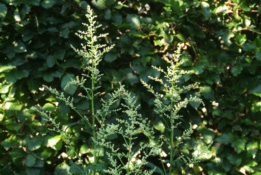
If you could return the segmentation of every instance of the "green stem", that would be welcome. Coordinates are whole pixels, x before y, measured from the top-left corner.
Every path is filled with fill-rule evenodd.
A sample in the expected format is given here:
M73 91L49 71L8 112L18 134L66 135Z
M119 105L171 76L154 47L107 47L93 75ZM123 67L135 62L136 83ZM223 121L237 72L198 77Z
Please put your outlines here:
M163 163L162 157L160 156L161 163L164 171L164 174L167 175L167 173L165 167Z
M96 151L97 147L96 142L97 138L95 130L96 130L95 125L96 120L95 118L95 114L94 97L95 80L95 76L93 72L95 66L94 62L94 58L92 57L94 57L93 52L94 43L92 40L91 48L90 47L91 59L92 68L91 71L92 71L91 74L92 79L91 90L91 102L92 118L93 135L94 143L94 165L96 165L97 161L97 156ZM93 32L90 37L92 39L93 39ZM95 168L94 174L96 174L96 170Z
M170 152L170 163L169 174L171 175L172 167L171 162L172 164L173 158L173 139L174 133L173 126L174 122L172 120L171 123L171 134L170 149L171 149ZM171 111L171 121L172 119L172 115L173 115Z
M172 108L174 104L174 100L173 102L174 99L171 99L171 112L170 116L171 124L171 134L170 149L171 149L170 152L170 162L169 175L171 175L172 168L173 154L173 145L174 129L174 119L173 114L174 116ZM172 83L171 89L172 87L172 92L174 92L173 89L174 91L173 87L174 89L174 82L172 81L171 85Z
M132 138L132 134L130 134L130 136L128 146L129 150L128 153L128 157L127 170L127 175L129 175L130 174L129 167L131 159L131 148ZM134 128L134 124L132 122L131 128Z

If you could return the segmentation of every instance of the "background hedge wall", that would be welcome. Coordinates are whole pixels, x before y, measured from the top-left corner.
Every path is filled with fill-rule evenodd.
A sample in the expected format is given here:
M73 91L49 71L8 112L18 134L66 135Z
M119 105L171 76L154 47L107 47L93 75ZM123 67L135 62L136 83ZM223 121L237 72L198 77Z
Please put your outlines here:
M131 92L139 97L143 113L153 122L156 129L160 127L157 123L158 119L152 112L152 97L141 84L140 80L149 81L147 75L159 77L159 73L151 68L151 65L165 66L162 58L174 52L178 43L183 43L183 50L184 70L194 70L196 74L186 77L186 81L200 82L200 93L205 103L205 107L200 107L195 110L195 104L184 110L185 120L197 125L197 129L193 134L193 140L200 143L200 149L205 149L210 144L209 151L205 151L204 161L194 167L194 174L261 174L261 147L260 143L261 113L261 38L260 15L261 11L260 2L253 0L211 0L207 1L193 0L126 0L122 1L110 0L94 0L90 1L72 0L1 0L0 5L0 91L1 95L0 106L0 174L61 174L61 169L69 168L68 159L62 155L63 151L70 156L71 152L64 147L65 143L58 138L53 137L53 132L32 109L32 107L39 104L48 110L54 110L57 100L42 88L43 84L62 90L65 83L75 76L80 75L82 66L81 58L74 53L69 44L79 46L80 41L74 34L77 30L82 28L81 23L85 20L86 6L91 5L98 17L98 21L103 25L102 32L108 32L107 42L116 44L115 48L105 56L100 68L104 75L101 86L104 92L110 92L115 89L116 82L122 82ZM55 112L59 122L65 126L72 122L70 109L64 105L59 105ZM84 153L80 140L85 135L78 128L70 131L78 137L73 139L76 151ZM72 92L66 92L75 96L78 108L88 113L89 104L79 98ZM52 146L49 141L57 141ZM191 148L184 147L185 152Z

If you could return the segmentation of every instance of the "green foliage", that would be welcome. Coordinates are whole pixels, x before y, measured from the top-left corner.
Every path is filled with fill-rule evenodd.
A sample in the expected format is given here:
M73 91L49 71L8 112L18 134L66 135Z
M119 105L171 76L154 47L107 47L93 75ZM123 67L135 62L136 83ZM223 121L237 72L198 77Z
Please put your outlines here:
M167 152L169 156L169 160L168 163L170 164L168 167L169 174L172 174L174 169L178 170L181 167L176 167L176 162L180 160L182 158L186 164L186 166L180 166L185 168L186 170L189 165L197 162L197 159L200 160L202 155L200 157L197 155L193 157L196 157L191 159L179 154L179 148L183 143L185 139L190 139L193 131L192 125L186 130L181 134L176 135L177 129L181 123L182 119L182 115L179 114L182 108L186 108L189 103L202 103L202 100L196 96L190 96L187 98L183 98L182 94L197 88L197 84L182 85L183 77L193 72L191 71L186 71L181 69L180 67L184 62L180 60L181 54L181 47L179 44L177 51L172 55L170 55L171 59L165 58L165 60L169 65L166 71L159 67L152 67L164 75L163 79L153 77L149 77L150 79L155 81L159 83L162 87L162 93L156 92L153 87L142 81L143 85L155 96L154 105L155 103L155 112L160 118L162 124L166 130L162 132L163 142L170 150L170 154L168 150L163 150L163 152ZM165 165L162 166L166 175ZM167 161L161 159L162 164ZM207 150L200 149L202 152ZM174 157L178 157L175 161ZM207 158L208 160L211 156Z
M108 94L119 87L116 82L120 82L134 95L141 106L141 115L149 120L158 135L169 132L160 117L153 112L153 105L154 97L147 92L140 82L142 80L154 87L156 92L161 92L161 86L156 82L149 80L148 76L160 78L160 73L151 68L152 65L166 70L167 64L163 59L175 50L178 43L182 44L183 54L181 58L184 62L180 69L187 70L193 70L196 74L184 75L184 84L197 82L205 104L204 108L193 102L180 111L185 121L193 122L193 127L199 126L193 132L190 143L182 145L183 154L194 148L201 149L213 142L210 147L212 154L211 159L195 164L193 168L194 174L260 174L260 143L259 139L260 131L260 96L261 92L260 83L260 18L261 8L258 1L250 0L213 1L183 0L121 1L107 0L79 1L1 0L0 5L0 109L0 154L0 174L53 174L56 167L64 162L76 171L81 172L84 168L77 169L76 164L70 164L69 159L75 157L74 152L79 152L82 145L86 145L90 148L92 129L79 124L82 118L77 116L74 110L42 88L43 83L61 92L61 81L69 75L76 80L86 65L82 63L83 58L74 53L70 45L78 47L79 39L72 34L78 30L82 30L81 24L88 5L92 7L98 15L97 21L103 26L96 31L100 33L110 33L102 43L112 43L116 46L104 56L105 61L99 64L100 73L104 74L99 84L101 93L97 97L95 105L98 109L103 104L99 99L109 100ZM50 106L53 114L47 115L63 125L65 130L63 136L71 136L71 149L65 147L66 142L62 136L62 148L58 151L47 146L48 139L60 134L49 129L54 127L43 117L39 116L31 107L37 104ZM64 92L64 99L71 93L74 98L74 105L84 116L90 116L90 109L91 103L77 95L85 93L78 87L69 93ZM149 161L148 167L162 167L160 162ZM36 156L36 164L26 162L29 155ZM114 117L110 114L105 122L112 123ZM92 153L88 151L81 157L91 157ZM182 94L183 99L190 96L190 92ZM118 108L119 100L113 104L113 109ZM155 173L162 174L160 168L155 168ZM200 96L197 92L193 91L192 95ZM58 166L63 169L67 172L65 166ZM180 127L187 129L182 123ZM178 129L176 134L182 133ZM197 140L203 140L203 144ZM91 85L88 80L86 84ZM75 87L73 83L69 86Z
M103 172L114 175L128 174L126 175L135 174L144 174L148 175L153 173L154 170L143 170L144 166L148 164L147 159L151 156L158 156L159 154L160 146L152 143L146 143L144 139L136 145L137 140L140 140L138 135L144 134L147 138L147 140L154 140L155 138L154 133L150 126L147 120L142 118L142 115L137 112L140 107L137 103L136 97L131 95L131 92L126 91L122 86L117 93L123 96L122 98L125 102L125 104L121 104L123 112L119 118L116 118L116 122L111 123L106 126L101 128L98 133L98 144L108 149L107 155L110 167ZM124 139L122 145L116 146L117 141L113 137Z

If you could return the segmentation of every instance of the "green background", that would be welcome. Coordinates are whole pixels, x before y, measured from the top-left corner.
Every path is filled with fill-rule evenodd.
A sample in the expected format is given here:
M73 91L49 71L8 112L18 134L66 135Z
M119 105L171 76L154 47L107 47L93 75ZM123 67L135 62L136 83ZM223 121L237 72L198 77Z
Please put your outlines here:
M124 1L108 0L87 1L73 0L1 0L0 5L0 107L0 174L69 174L70 165L68 159L62 156L63 152L73 157L72 151L67 149L61 135L49 130L51 126L33 110L32 106L41 105L47 111L52 111L62 125L68 125L78 119L69 117L75 114L63 104L57 106L58 101L48 92L41 88L43 84L62 90L68 81L80 74L83 66L82 59L74 53L69 45L78 46L81 41L73 34L81 28L81 23L86 21L85 14L88 3L94 9L99 23L103 26L100 32L110 33L105 42L116 45L110 53L106 54L99 68L104 75L101 82L102 92L108 93L113 91L118 82L122 82L133 94L137 96L142 106L143 115L149 118L154 124L155 129L161 131L163 127L153 113L153 97L141 84L141 79L152 84L148 76L161 77L159 73L151 68L152 65L163 67L167 65L161 59L175 51L178 43L183 43L184 70L194 70L195 74L185 77L185 81L200 83L200 94L204 101L205 107L192 104L184 111L184 120L198 126L192 137L192 141L199 144L198 150L206 150L202 157L202 162L194 166L193 173L198 174L261 174L260 136L261 120L261 33L260 22L261 4L256 0L207 1L191 0L128 0ZM75 127L68 131L75 136L72 140L76 152L83 154L88 154L84 140L88 141L89 130L81 132L80 128ZM75 96L76 106L84 113L88 114L90 105L78 96L79 91L73 86L64 92ZM183 148L184 153L192 148L188 146Z

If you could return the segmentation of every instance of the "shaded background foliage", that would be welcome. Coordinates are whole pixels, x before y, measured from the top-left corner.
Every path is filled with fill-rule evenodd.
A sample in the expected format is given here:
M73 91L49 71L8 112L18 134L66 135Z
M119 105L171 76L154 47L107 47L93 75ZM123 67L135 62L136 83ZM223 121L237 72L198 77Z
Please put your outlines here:
M204 150L208 144L213 143L202 157L203 161L194 167L194 174L261 174L260 136L261 88L260 64L261 59L260 16L261 10L260 3L255 0L200 1L196 0L150 0L136 1L94 0L90 1L70 0L59 0L55 1L43 0L2 0L0 4L0 77L1 81L0 136L0 174L53 174L69 174L69 168L68 159L63 152L73 158L73 150L67 150L61 136L47 128L52 127L32 110L32 106L39 104L47 111L53 111L61 124L66 125L78 120L70 109L63 104L57 106L58 101L47 92L42 89L43 84L62 90L68 81L81 73L82 64L80 56L75 55L69 44L76 46L81 42L73 35L80 28L88 3L93 8L98 16L98 21L103 25L102 32L108 32L107 42L116 44L115 48L105 56L99 68L104 74L101 85L104 92L110 92L117 86L117 82L123 82L130 91L139 98L144 116L148 117L154 124L155 129L161 131L164 127L152 111L152 97L141 84L140 80L149 81L148 76L160 77L159 73L151 68L151 65L166 67L162 59L175 51L177 43L182 43L184 54L182 58L185 62L184 69L195 71L195 75L185 77L185 81L200 82L200 92L206 104L205 108L193 104L187 109L183 111L186 116L184 120L197 124L198 128L193 135L193 142L198 143L198 149ZM81 132L80 128L75 127L68 131L74 136L72 140L76 151L84 155L88 155L87 138L88 130ZM71 87L66 93L75 96L78 108L88 114L89 104L79 97L76 87ZM186 153L192 147L187 145L180 151ZM102 94L106 99L106 94Z

